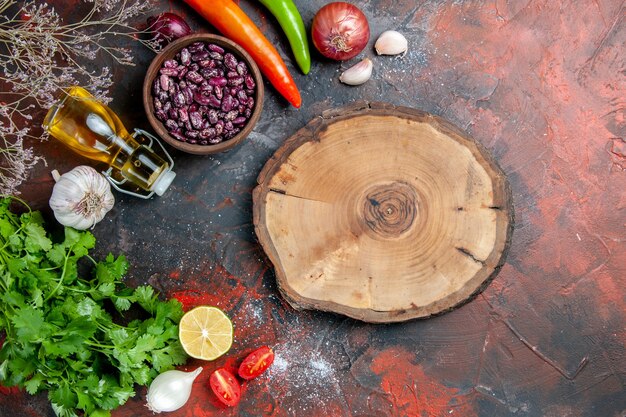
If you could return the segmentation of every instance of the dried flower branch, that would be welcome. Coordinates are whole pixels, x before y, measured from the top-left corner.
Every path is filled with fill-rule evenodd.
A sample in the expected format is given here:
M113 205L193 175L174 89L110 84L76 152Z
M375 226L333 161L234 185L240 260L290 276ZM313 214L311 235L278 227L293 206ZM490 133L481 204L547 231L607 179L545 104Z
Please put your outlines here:
M0 193L8 195L17 194L17 188L27 177L34 165L45 160L24 145L24 139L36 137L31 134L33 112L51 107L61 89L73 85L82 85L105 103L110 101L107 95L112 82L110 68L104 65L99 72L88 70L89 62L101 57L120 65L133 65L131 49L119 46L119 38L128 38L137 40L152 50L159 50L156 42L144 39L144 33L131 26L130 20L150 9L152 5L150 1L134 0L83 0L92 6L81 20L73 23L64 23L54 8L47 3L23 2L12 0L0 0Z

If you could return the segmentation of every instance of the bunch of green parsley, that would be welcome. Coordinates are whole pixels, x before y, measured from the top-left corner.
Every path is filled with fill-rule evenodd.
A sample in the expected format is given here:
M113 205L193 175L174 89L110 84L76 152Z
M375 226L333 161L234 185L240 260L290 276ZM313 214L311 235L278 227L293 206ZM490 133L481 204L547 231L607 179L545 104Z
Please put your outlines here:
M129 266L124 257L108 255L104 261L96 262L87 253L96 244L92 233L66 228L64 240L55 243L46 231L41 213L29 209L19 216L10 211L11 198L0 199L0 330L5 336L0 353L0 383L6 386L17 386L32 394L46 390L56 415L64 417L83 415L98 417L109 416L111 410L124 403L135 394L134 384L147 385L160 373L184 362L187 357L178 340L178 323L183 314L181 304L176 300L160 301L151 286L141 286L134 289L126 287L121 280ZM125 314L144 315L139 319L124 318ZM91 274L82 273L86 268Z

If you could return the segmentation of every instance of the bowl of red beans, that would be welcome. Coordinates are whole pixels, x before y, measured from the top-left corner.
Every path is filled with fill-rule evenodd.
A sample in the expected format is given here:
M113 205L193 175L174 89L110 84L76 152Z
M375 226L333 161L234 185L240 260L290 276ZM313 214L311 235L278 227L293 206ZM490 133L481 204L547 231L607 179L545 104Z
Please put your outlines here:
M261 74L256 64L244 49L229 39L217 35L202 33L183 37L169 44L154 58L147 71L143 86L143 101L145 112L152 127L163 140L176 149L192 154L207 155L229 150L243 141L253 129L262 111L264 92Z

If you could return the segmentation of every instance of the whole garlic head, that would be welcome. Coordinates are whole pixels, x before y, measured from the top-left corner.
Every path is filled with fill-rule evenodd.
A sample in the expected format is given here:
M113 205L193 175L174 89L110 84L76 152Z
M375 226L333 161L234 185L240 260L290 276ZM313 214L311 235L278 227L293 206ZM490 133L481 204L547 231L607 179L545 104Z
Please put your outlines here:
M106 213L112 209L115 201L109 182L96 170L88 166L79 166L60 176L55 169L52 174L56 182L49 203L55 217L62 225L72 227L79 230L83 230L94 227L96 223L103 219Z

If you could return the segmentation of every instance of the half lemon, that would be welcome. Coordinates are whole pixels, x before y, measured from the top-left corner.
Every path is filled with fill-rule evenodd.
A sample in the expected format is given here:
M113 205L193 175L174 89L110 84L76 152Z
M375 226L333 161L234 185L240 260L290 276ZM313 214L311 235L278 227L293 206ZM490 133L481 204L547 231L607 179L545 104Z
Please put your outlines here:
M233 327L230 320L223 311L215 307L209 306L199 306L185 313L181 319L179 325L179 339L183 348L188 355L196 359L209 360L213 360L219 357L228 351L232 345L233 335Z

